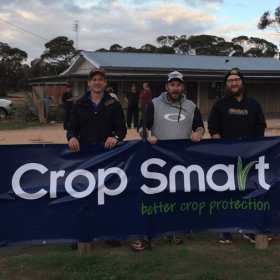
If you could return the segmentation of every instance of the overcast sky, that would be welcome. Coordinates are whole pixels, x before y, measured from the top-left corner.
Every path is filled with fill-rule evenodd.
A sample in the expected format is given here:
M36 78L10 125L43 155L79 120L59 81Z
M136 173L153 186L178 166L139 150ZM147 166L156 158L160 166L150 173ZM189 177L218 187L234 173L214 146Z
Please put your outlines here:
M280 37L274 30L261 31L257 29L257 23L264 12L270 10L273 14L278 5L276 0L235 0L175 0L171 1L163 0L90 0L0 0L0 42L5 43L12 47L18 48L28 53L28 63L42 54L45 49L45 43L59 36L65 36L74 41L76 46L76 33L74 29L74 23L78 20L78 48L83 50L94 51L101 48L109 49L110 46L116 43L124 47L130 46L138 48L148 43L160 47L155 41L157 37L171 35L196 35L205 34L223 37L228 41L235 37L243 35L262 38L272 42L278 46Z

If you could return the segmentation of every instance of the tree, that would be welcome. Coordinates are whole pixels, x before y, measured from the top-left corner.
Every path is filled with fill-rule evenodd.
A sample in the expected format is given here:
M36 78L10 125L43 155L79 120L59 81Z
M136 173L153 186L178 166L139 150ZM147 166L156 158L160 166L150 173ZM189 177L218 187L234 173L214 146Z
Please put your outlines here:
M121 52L123 49L123 47L118 44L114 44L110 47L109 51L112 52Z
M153 45L149 44L146 44L144 45L139 49L141 50L145 53L155 53L157 49L158 48Z
M190 55L194 55L195 53L193 49L191 47L188 40L185 38L180 38L174 42L172 46L175 50L177 53Z
M191 55L204 55L223 56L227 56L242 52L243 51L242 47L231 42L226 42L223 38L215 36L209 35L198 35L194 36L190 36L189 38L181 36L180 38L173 43L173 47L177 53Z
M108 52L108 50L104 48L102 48L95 51L96 52Z
M157 38L156 41L159 45L164 46L167 44L167 36L161 36Z
M162 46L164 47L157 48L156 53L167 54L175 54L175 52L174 48L167 46Z
M248 43L252 45L252 49L251 47L246 53L247 56L260 57L274 57L276 54L278 50L277 46L272 43L267 41L264 39L254 37L250 37L250 38L248 41Z
M216 45L219 43L223 42L224 44L225 40L223 38L215 36L209 35L197 35L195 36L191 36L186 40L189 42L190 48L195 50L195 54L198 55L219 55L219 53L216 49Z
M271 28L275 29L277 33L280 33L280 29L279 31L280 25L280 6L278 6L275 10L274 17L271 17L270 12L268 11L263 14L259 21L258 25L258 29L259 29L263 30L267 28Z
M126 52L139 53L140 51L140 50L130 46L129 46L125 48L123 48L122 52Z
M53 39L47 43L45 45L46 49L42 55L41 56L41 60L49 63L54 66L53 67L54 71L52 73L57 75L58 73L62 72L69 67L72 62L74 58L74 57L80 52L75 50L74 45L74 41L67 38L68 37L61 36Z
M8 44L0 42L0 96L5 96L6 90L10 89L17 90L18 85L18 81L24 76L23 62L27 60L27 53L17 48L11 48Z

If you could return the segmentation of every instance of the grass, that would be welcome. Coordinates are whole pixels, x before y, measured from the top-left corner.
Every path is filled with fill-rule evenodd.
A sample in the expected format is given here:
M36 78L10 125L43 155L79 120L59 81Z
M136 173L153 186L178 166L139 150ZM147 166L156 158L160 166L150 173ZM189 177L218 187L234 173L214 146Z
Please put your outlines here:
M76 251L71 251L69 245L62 244L58 245L46 245L6 248L0 248L1 259L0 264L0 280L22 279L47 280L119 280L153 280L157 279L166 280L184 279L193 280L205 280L263 279L279 279L280 241L271 241L267 250L256 250L253 244L238 234L233 235L234 241L233 245L219 244L219 234L187 234L183 235L185 242L181 245L170 244L163 238L155 238L155 246L152 251L134 252L131 246L134 240L124 240L122 247L112 248L103 241L92 243L92 254L79 256Z
M47 124L36 122L19 122L16 120L14 120L9 123L4 123L0 121L0 130L16 130L23 129L28 127L43 126L49 125Z

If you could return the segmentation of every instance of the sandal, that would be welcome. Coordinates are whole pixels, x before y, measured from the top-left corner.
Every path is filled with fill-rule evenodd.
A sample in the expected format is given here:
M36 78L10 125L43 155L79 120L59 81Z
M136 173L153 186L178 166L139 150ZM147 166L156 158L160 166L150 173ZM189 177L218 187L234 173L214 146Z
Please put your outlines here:
M173 235L169 236L166 236L165 239L167 239L170 243L173 242L178 245L181 244L183 244L183 239L178 236L180 235Z
M147 247L148 249L148 240L142 239L137 239L133 245L132 243L133 248L137 251L142 251L146 249ZM151 247L154 247L154 243L152 241L151 243Z

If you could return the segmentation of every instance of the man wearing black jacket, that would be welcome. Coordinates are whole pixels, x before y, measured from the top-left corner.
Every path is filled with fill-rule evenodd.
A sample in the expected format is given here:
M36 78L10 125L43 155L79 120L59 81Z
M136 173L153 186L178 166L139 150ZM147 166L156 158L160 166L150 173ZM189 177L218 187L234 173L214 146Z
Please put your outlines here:
M214 104L208 120L208 126L209 132L212 138L232 138L255 137L263 137L265 132L266 124L265 118L260 104L254 99L248 97L244 91L244 78L237 67L226 73L224 80L226 95ZM220 233L220 243L232 243L232 237L230 233ZM244 237L254 243L255 241L255 234L244 234Z
M118 141L122 141L125 138L127 130L126 129L124 113L120 103L107 92L105 90L107 83L104 71L99 69L95 69L90 72L88 79L88 85L90 90L84 95L76 101L73 107L67 131L67 139L69 142L69 146L72 151L76 152L80 151L80 143L90 143L105 142L105 148L110 149L114 147ZM113 247L122 245L120 240L108 240L109 245ZM77 244L70 244L73 250L77 249Z
M99 69L95 69L90 72L88 80L89 91L74 103L72 112L67 131L67 138L69 142L69 146L72 151L78 152L80 149L80 143L90 143L105 142L105 148L112 149L118 141L122 141L125 137L127 132L123 110L119 102L115 99L111 97L109 93L105 91L107 83L104 71Z

